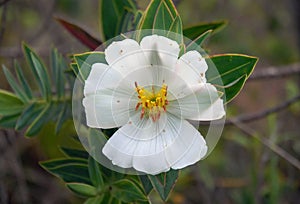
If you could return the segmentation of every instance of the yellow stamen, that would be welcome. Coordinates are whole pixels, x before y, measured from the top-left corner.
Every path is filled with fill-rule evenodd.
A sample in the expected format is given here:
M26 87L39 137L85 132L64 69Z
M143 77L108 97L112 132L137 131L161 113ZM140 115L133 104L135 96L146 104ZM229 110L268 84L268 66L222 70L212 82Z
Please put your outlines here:
M135 82L136 92L137 90L139 101L136 106L136 110L138 110L141 105L141 113L140 117L141 119L146 115L147 115L152 118L154 122L158 120L160 118L161 112L162 111L166 111L166 105L168 105L168 101L166 97L167 95L167 85L163 84L160 90L156 93L154 87L152 87L152 91L151 92L147 90L142 87L138 86L137 82Z

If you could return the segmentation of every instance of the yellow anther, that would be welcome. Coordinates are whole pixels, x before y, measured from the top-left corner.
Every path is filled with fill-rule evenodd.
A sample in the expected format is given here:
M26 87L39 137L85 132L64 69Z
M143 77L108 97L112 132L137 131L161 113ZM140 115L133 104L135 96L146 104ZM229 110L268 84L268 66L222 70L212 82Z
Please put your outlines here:
M167 94L167 85L163 84L160 90L156 93L155 90L154 86L152 86L151 91L146 90L142 87L138 86L137 82L135 82L136 92L137 90L139 100L138 104L136 106L136 110L138 110L141 104L142 109L141 110L141 114L140 118L142 119L145 115L151 117L154 122L158 120L160 118L161 112L162 111L166 111L166 106L168 102L166 98Z

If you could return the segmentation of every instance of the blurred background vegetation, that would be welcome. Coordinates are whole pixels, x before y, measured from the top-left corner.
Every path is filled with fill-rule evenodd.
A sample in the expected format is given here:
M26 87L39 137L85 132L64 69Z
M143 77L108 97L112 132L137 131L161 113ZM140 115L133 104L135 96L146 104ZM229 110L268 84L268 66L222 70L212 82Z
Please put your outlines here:
M233 125L226 126L222 137L213 153L205 160L192 167L186 169L182 172L174 191L169 199L169 203L179 204L202 203L300 203L300 170L292 165L291 160L299 163L300 155L300 131L299 127L300 111L299 101L277 113L255 120L249 121L238 128ZM205 45L210 54L225 53L242 53L260 57L259 62L254 72L259 72L271 66L277 69L286 69L291 65L300 62L299 5L298 0L225 0L190 0L180 1L176 0L177 8L182 18L184 27L200 22L227 20L228 24L226 28L212 37ZM89 50L68 33L53 17L60 17L79 25L87 30L95 37L100 39L99 24L99 2L95 0L86 1L76 0L0 0L0 63L12 68L13 60L17 59L25 67L21 46L23 41L30 45L47 62L51 47L55 47L67 57L74 53L81 53ZM80 199L76 198L54 177L50 175L39 167L38 161L61 156L57 146L68 146L79 145L69 138L76 135L71 120L63 129L59 135L54 134L53 125L49 125L34 139L28 140L22 136L22 132L0 129L0 203L82 203ZM249 115L264 111L300 94L299 88L300 82L299 73L286 77L281 77L274 79L252 80L247 83L239 96L228 105L228 118ZM10 89L1 70L0 79L0 88L5 89ZM143 10L149 1L136 0ZM154 192L151 196L154 204L160 202ZM281 150L289 152L281 157L277 155Z

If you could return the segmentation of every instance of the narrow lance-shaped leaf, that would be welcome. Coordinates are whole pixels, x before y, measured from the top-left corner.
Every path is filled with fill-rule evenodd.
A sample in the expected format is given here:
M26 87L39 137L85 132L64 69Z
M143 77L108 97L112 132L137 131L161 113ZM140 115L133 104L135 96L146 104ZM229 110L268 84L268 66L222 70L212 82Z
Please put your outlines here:
M50 100L51 96L51 86L48 74L46 69L36 54L25 44L23 44L24 53L25 55L30 68L32 70L35 79L41 92L42 97L47 100Z
M52 115L51 112L51 107L53 107L53 104L51 103L49 103L44 106L42 111L39 114L29 126L25 133L25 136L30 137L35 136L42 128L50 119Z
M76 38L83 44L92 50L95 50L102 42L92 36L87 32L83 29L78 26L60 18L56 18L57 21L71 34Z
M91 157L90 156L88 162L89 170L89 174L92 182L94 186L100 189L104 187L104 183L101 170L98 162L96 161Z
M13 90L16 94L22 101L26 103L29 99L26 94L22 87L20 86L16 80L12 75L10 71L3 65L3 71L5 75L8 82Z
M21 130L32 123L35 119L40 113L43 109L44 108L44 104L38 103L34 103L27 105L26 109L25 107L17 121L15 128L17 130Z
M54 85L55 83L56 92L59 100L60 99L64 96L64 90L65 86L63 73L64 69L62 62L61 63L62 59L61 55L58 54L57 49L52 49L51 54L51 60L52 76L52 80Z
M22 69L17 61L15 61L15 66L16 74L21 86L22 86L25 92L28 99L32 99L32 91L28 83L22 70Z

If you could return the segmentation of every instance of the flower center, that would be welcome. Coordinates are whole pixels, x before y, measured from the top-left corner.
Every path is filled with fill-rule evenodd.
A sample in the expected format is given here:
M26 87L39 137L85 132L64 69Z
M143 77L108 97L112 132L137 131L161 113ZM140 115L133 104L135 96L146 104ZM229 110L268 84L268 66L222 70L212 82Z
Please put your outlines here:
M159 91L155 91L155 89L152 85L152 91L147 90L142 87L138 86L137 82L135 82L136 90L138 94L139 101L136 106L136 112L141 106L141 113L140 117L141 119L146 115L147 115L152 118L153 122L157 121L160 117L161 111L166 111L166 106L168 105L168 101L166 97L167 95L167 85L163 84Z

